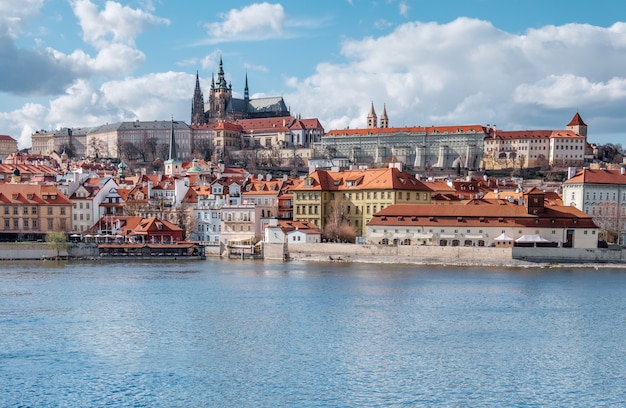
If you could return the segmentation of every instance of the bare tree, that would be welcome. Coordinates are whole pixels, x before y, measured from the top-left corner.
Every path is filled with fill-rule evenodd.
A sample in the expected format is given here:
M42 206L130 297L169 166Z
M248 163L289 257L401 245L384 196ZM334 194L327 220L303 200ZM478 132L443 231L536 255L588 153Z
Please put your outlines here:
M356 232L349 222L346 211L347 207L347 201L342 195L331 202L326 223L323 230L323 235L326 240L334 242L341 241L354 242L356 236Z
M108 156L108 150L106 144L102 140L95 137L91 137L88 142L88 152L96 159L103 158Z
M142 155L139 147L133 143L129 141L123 141L119 149L120 157L124 157L128 160L135 160Z
M213 147L210 141L205 139L200 139L198 140L194 140L192 148L192 154L194 158L206 160L210 160L213 153Z
M165 160L169 159L169 146L166 144L161 144L157 146L157 150L158 158L162 158L160 159Z
M595 214L593 217L594 221L599 228L606 241L610 243L619 243L620 235L626 231L626 209L620 207L616 201L606 201L595 207Z
M156 137L148 137L147 131L144 131L141 142L139 148L139 152L143 161L146 162L149 160L155 160L157 153L157 145L158 143Z

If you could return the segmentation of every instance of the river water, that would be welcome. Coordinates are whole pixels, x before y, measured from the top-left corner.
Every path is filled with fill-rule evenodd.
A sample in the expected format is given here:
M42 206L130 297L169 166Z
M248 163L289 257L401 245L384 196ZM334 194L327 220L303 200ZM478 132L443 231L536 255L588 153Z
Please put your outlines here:
M523 406L527 407L622 406L626 404L626 269L547 268L543 269L461 268L363 264L281 263L209 259L205 261L109 263L89 262L0 262L0 407L77 407L100 406L172 407L279 407Z

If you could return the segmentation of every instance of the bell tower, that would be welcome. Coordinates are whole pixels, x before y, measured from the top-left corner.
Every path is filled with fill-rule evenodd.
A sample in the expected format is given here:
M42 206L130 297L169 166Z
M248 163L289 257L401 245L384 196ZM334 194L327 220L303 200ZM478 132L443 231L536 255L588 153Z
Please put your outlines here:
M373 102L372 102L370 110L367 117L367 128L377 128L378 125L377 116L375 112Z

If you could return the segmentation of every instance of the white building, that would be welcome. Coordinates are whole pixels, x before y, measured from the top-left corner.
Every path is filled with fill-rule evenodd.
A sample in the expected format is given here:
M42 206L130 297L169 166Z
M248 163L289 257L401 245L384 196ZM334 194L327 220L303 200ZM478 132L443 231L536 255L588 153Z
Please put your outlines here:
M592 216L597 225L602 229L613 233L615 238L619 237L619 243L626 244L626 168L623 167L619 170L593 169L584 169L563 183L563 203L574 207ZM606 238L612 241L611 237Z
M473 200L465 204L440 205L436 204L398 204L390 206L376 213L366 227L366 241L373 244L402 245L467 246L498 246L498 238L504 236L519 246L540 246L574 248L598 248L598 228L590 216L573 207L553 205L545 205L544 193L536 188L523 194L523 199L518 202L506 200Z

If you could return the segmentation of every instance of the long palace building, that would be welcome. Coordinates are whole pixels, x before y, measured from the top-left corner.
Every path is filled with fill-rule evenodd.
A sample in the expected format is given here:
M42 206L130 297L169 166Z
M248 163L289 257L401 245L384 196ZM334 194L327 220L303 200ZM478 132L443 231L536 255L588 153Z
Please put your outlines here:
M401 162L415 169L438 168L442 169L459 167L467 169L479 168L483 153L483 142L489 131L481 125L413 127L389 128L386 109L383 110L379 126L373 103L368 116L368 127L361 129L352 129L332 130L326 133L316 148L318 156L348 158L353 164L382 164L386 162Z
M379 165L391 162L402 162L409 168L416 170L461 168L470 170L482 168L488 170L510 168L540 167L544 165L569 166L576 166L584 164L587 141L587 126L577 112L563 130L537 130L503 131L490 126L474 125L415 127L404 127L396 128L388 127L389 122L385 107L382 114L379 126L373 103L367 118L367 128L332 130L326 133L320 142L315 145L316 157L337 158L345 159L356 165Z

